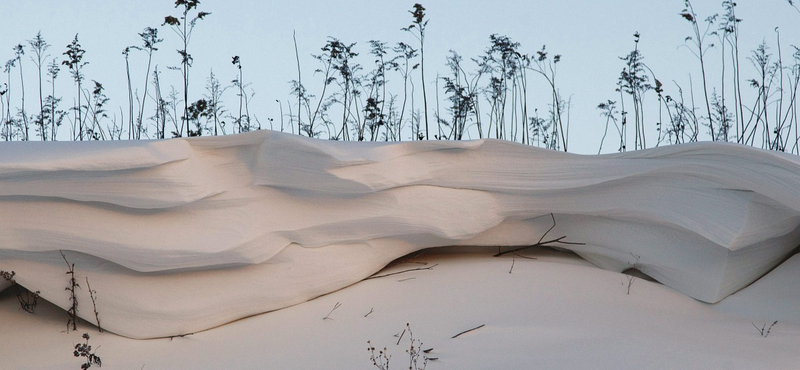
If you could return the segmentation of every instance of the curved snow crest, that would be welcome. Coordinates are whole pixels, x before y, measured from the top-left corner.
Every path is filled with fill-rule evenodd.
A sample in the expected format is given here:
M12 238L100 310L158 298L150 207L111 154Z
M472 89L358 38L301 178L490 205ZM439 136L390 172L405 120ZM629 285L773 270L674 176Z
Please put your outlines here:
M217 326L247 316L295 304L360 281L400 256L420 249L451 245L523 246L535 242L553 225L548 214L553 213L557 224L549 235L586 245L561 245L604 268L621 271L637 262L639 269L678 291L707 302L718 301L761 277L789 254L800 238L800 160L794 156L730 144L698 143L602 156L579 156L495 140L364 143L322 141L276 132L263 131L234 136L157 141L84 143L9 143L0 145L0 269L17 271L16 281L64 308L69 301L62 283L64 264L58 251L64 250L79 275L91 279L105 328L129 337L146 338L183 334ZM93 313L78 310L87 321L94 322Z

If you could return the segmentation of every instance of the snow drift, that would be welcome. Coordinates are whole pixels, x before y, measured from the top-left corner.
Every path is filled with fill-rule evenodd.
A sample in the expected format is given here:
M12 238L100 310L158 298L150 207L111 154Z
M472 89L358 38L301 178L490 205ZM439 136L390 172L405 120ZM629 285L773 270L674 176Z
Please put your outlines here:
M452 245L524 246L534 243L555 224L547 235L582 244L559 244L603 268L620 271L633 266L664 284L697 299L714 303L752 283L789 256L800 240L800 160L794 156L730 144L698 143L603 156L580 156L494 140L387 143L355 143L324 141L264 131L232 136L159 141L15 143L0 144L0 270L16 271L15 281L65 309L69 306L65 263L59 251L75 266L80 317L95 323L87 284L95 291L100 322L104 329L138 339L184 334L214 327L240 318L293 305L357 282L399 257L421 249Z

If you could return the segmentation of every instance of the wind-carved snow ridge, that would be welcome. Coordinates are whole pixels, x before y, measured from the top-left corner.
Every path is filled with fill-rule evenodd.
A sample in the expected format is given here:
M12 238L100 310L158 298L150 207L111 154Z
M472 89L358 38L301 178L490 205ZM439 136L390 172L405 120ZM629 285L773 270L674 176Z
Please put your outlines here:
M794 156L730 144L697 143L612 155L584 156L539 149L497 140L387 143L357 143L324 141L264 131L234 136L159 141L71 143L5 143L0 146L0 270L16 271L15 281L61 307L68 307L66 267L59 250L74 264L77 282L90 280L103 328L127 337L148 338L184 334L210 328L244 317L286 307L350 285L376 272L392 260L420 249L453 245L523 246L536 242L556 218L553 234L584 245L562 245L601 267L621 272L639 259L640 270L684 294L706 302L717 302L759 278L789 255L800 239L800 161ZM80 317L94 323L87 288L78 292Z

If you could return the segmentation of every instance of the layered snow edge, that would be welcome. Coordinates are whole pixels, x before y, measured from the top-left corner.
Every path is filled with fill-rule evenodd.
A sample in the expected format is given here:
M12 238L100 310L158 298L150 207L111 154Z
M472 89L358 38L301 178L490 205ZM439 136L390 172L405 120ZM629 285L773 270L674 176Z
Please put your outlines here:
M586 156L550 151L497 140L364 143L322 141L267 130L234 136L156 141L72 143L3 143L0 154L0 270L16 272L15 281L62 308L70 305L61 250L74 266L78 283L91 283L103 328L136 339L185 334L214 327L240 318L293 305L360 281L399 257L421 249L455 245L525 246L534 243L555 224L547 235L576 243L555 245L573 251L601 267L619 272L633 266L680 292L706 302L717 302L756 280L789 256L800 238L800 160L795 156L724 143L695 143L612 155ZM79 289L79 316L94 324L88 289Z

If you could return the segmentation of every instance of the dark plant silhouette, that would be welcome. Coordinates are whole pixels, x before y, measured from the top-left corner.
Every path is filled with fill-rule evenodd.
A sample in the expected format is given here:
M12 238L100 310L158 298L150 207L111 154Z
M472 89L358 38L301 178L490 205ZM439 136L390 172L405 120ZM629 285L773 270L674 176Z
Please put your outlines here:
M46 123L44 99L43 93L42 72L45 60L49 56L45 54L50 45L42 38L40 30L35 37L28 42L34 54L31 58L38 70L38 83L39 101L40 109L39 114L35 119L36 127L42 141L47 140Z
M109 99L105 94L103 84L93 80L94 86L90 94L85 95L87 103L83 108L91 118L91 126L86 128L86 134L88 139L93 140L102 140L106 138L101 124L103 119L108 117L105 107L109 100Z
M298 135L301 135L303 131L310 137L316 137L310 112L310 96L308 96L307 91L302 82L302 78L299 54L297 43L296 32L293 31L293 40L297 70L298 75L296 80L292 80L292 94L297 96L298 101L297 110L297 123ZM301 117L304 103L305 105L309 122L304 125ZM328 86L326 84L323 89Z
M438 139L494 138L568 151L570 99L564 99L557 83L561 57L544 48L526 54L519 43L504 35L490 34L490 44L483 54L472 58L451 50L444 61L447 70L426 81L424 53L429 19L426 8L417 2L410 8L410 26L400 29L414 37L415 42L393 44L367 38L368 53L358 54L356 46L331 36L318 55L313 87L303 76L297 37L293 34L297 71L284 114L283 99L278 99L282 131L287 127L283 121L288 116L291 131L305 136L338 140L384 140L388 141ZM156 52L161 41L155 28L147 27L139 34L142 43L124 50L128 83L128 108L120 107L118 115L107 111L110 103L101 84L84 86L85 57L77 33L61 60L51 59L42 33L13 48L13 57L5 63L6 82L0 84L0 137L5 140L54 140L65 117L72 123L72 140L97 140L120 139L127 132L129 139L165 138L171 130L173 136L214 135L245 132L262 127L255 113L248 108L254 94L246 88L258 80L243 80L243 60L235 55L231 61L237 72L231 86L222 86L212 72L207 78L202 100L190 99L190 71L194 60L188 48L195 25L211 13L200 10L199 0L175 0L176 15L164 17L163 23L179 36L181 62L169 68L181 72L183 87L162 89ZM786 47L785 34L776 28L773 41L766 40L746 56L752 67L740 68L739 19L734 0L723 0L720 14L699 18L690 0L684 0L679 16L691 25L691 33L682 43L699 61L703 87L689 75L688 87L667 83L644 63L639 34L635 35L633 52L621 57L626 66L618 78L615 93L620 95L597 105L606 126L599 143L602 152L612 122L620 137L619 150L642 149L649 145L676 144L701 140L728 140L772 150L800 153L800 137L797 95L800 84L800 49ZM24 83L26 51L38 72L39 110L31 113ZM75 84L71 109L58 109L62 99L55 93L60 64L68 67ZM131 49L147 52L147 65L140 65L146 82L137 90L131 80L139 67L129 60ZM238 109L227 111L222 104L227 88L233 86L239 99ZM436 89L430 102L427 98L427 83L434 82ZM658 140L646 137L654 124ZM421 83L423 107L415 95ZM144 111L151 102L153 115L145 118ZM50 88L42 86L45 72ZM787 3L797 12L797 4L792 0ZM321 88L316 96L310 93L311 88ZM531 72L544 78L528 79ZM645 95L651 89L658 100Z
M10 89L11 83L10 81L11 69L14 63L14 59L7 61L4 67L4 72L7 76L7 81L0 90L0 134L5 141L10 141L12 137L12 126L10 110L11 105L10 100Z
M204 129L203 123L201 122L201 118L208 118L210 113L208 103L205 99L200 99L190 105L189 110L189 121L194 124L196 130L188 130L188 137L201 136ZM173 135L177 134L173 132Z
M18 64L20 75L21 108L18 114L21 119L17 121L21 125L19 131L21 135L21 140L25 141L29 140L29 126L28 117L25 108L25 91L23 73L23 64L21 58L25 53L23 44L18 44L13 49L15 53L15 58Z
M67 330L72 329L73 331L77 330L77 323L78 301L76 295L76 289L81 289L75 278L74 265L69 263L63 251L60 251L63 259L67 265L68 269L66 274L70 276L68 286L64 289L70 292L70 307L67 312L68 312L69 318L67 322Z
M425 18L425 9L421 4L417 3L413 5L414 11L409 11L413 16L412 24L402 30L409 32L418 40L420 46L418 50L420 54L420 70L423 99L425 127L425 139L429 141L429 132L428 113L425 76L424 69L424 45L426 28L429 20Z
M400 42L392 49L396 54L395 60L399 60L403 62L395 62L395 70L400 73L403 79L403 100L398 120L394 126L395 132L393 132L392 138L397 141L402 140L401 131L403 125L408 99L408 86L410 74L413 70L419 67L419 64L411 65L411 61L417 56L417 50L407 44ZM412 107L413 105L413 98L412 100Z
M322 67L315 70L315 74L319 73L323 75L322 84L322 90L317 102L316 108L311 113L311 100L314 96L308 93L300 78L301 78L299 60L299 55L297 51L295 38L295 44L296 56L298 64L298 80L292 81L292 93L298 97L298 130L305 133L308 137L316 137L321 133L315 128L315 124L318 118L325 123L329 133L329 138L331 135L331 122L327 115L327 111L330 106L330 99L326 100L326 95L328 86L335 82L333 67L333 60L336 56L337 51L329 47L330 42L321 49L323 53L311 56L321 63ZM302 125L299 114L305 104L307 116L307 123Z
M249 98L244 89L250 84L245 84L243 80L243 74L240 56L234 56L232 59L232 64L238 68L238 77L232 81L233 86L238 89L239 106L238 116L234 120L239 133L249 131L253 128L249 111ZM298 113L298 123L299 121L299 111Z
M357 99L353 97L360 94L359 86L360 82L357 73L361 70L361 66L353 60L359 54L352 50L356 43L346 44L335 38L329 38L327 43L321 50L327 54L327 59L330 63L330 68L334 72L328 81L337 83L340 89L339 93L329 98L330 103L339 102L342 106L342 121L341 130L335 137L345 140L350 140L350 127L347 122L355 121L356 128L360 127L358 114L354 115L352 111ZM324 107L323 111L327 111L328 107Z
M489 83L485 90L486 95L491 107L489 114L489 123L486 132L491 135L493 125L495 138L509 140L510 136L506 118L506 112L508 100L509 85L520 68L517 57L520 44L503 35L491 34L490 39L490 46L482 57L481 67L486 69L489 75Z
M156 106L154 114L151 118L155 121L156 135L156 139L165 139L166 122L169 115L168 108L169 104L162 95L162 91L160 81L160 73L157 66L156 66L153 73L152 83L155 91L153 98Z
M5 271L0 271L0 279L3 279L10 283L14 289L17 298L21 308L25 311L32 314L35 313L35 309L38 303L38 299L40 298L40 291L32 292L20 286L14 279L16 273L13 271L9 272Z
M608 131L609 123L613 122L620 136L620 146L618 151L622 151L624 144L623 135L617 119L615 114L619 113L616 107L616 101L608 100L607 102L601 103L596 107L602 111L601 115L606 118L605 124L605 128L604 133L599 146L598 154L602 153L602 147Z
M693 31L693 36L686 37L685 40L692 43L694 48L688 48L699 60L701 69L701 75L703 83L703 90L707 111L708 125L712 139L716 141L717 137L712 118L710 98L709 98L706 67L704 57L709 48L713 47L713 44L705 45L706 37L715 32L711 30L718 15L709 16L705 20L706 26L702 33L697 17L690 0L684 0L685 7L679 14L691 24Z
M84 370L89 369L91 366L96 364L98 367L102 367L102 362L101 358L92 351L92 347L89 343L90 336L86 332L81 336L86 341L83 343L75 344L73 353L74 357L85 357L85 362L81 365L81 369Z
M556 83L557 70L557 66L563 56L556 54L550 59L544 45L541 50L537 51L535 56L531 57L533 71L545 78L550 88L551 101L549 110L551 131L549 148L558 150L560 144L562 150L568 151L568 138L569 122L568 120L565 127L563 116L565 108L568 108L568 104L562 98Z
M182 8L182 12L178 17L172 16L166 16L162 26L167 25L171 26L173 31L179 36L184 47L177 51L181 58L181 67L171 67L169 68L182 71L184 90L183 89L184 112L183 119L185 124L184 126L188 136L191 136L189 104L188 92L189 86L189 72L193 62L193 58L188 51L188 46L194 29L198 20L201 20L212 13L196 10L194 15L189 14L200 5L200 0L175 0L175 8ZM177 136L181 136L180 129Z
M475 112L476 123L480 128L479 117L477 110L478 97L477 90L478 82L483 73L485 73L485 69L479 69L477 73L470 78L464 70L462 66L462 58L456 51L451 50L446 63L450 69L451 75L443 77L445 92L450 103L448 109L451 115L451 120L450 124L451 130L447 137L456 140L462 140L467 126L467 121L470 114Z
M88 277L85 278L85 279L87 286L93 306L93 310L96 321L97 326L99 332L103 332L100 322L99 315L96 304L97 296L96 298L97 292L91 288Z
M550 136L551 132L551 123L538 115L538 109L534 109L534 117L530 117L528 126L530 131L529 135L530 137L530 144L540 147L551 148L554 144L553 144Z
M129 58L130 52L133 47L129 46L124 49L122 53L125 59L127 83L128 96L129 110L128 115L129 119L128 124L128 140L135 139L136 135L136 130L134 120L134 105L133 103L134 97L131 79Z
M5 117L6 111L6 101L4 100L8 93L8 84L4 83L2 87L0 87L0 136L5 140L9 140L6 138L6 134L5 130L7 125Z
M7 75L7 82L5 86L4 93L6 100L6 117L3 123L2 137L6 141L10 141L18 136L18 120L13 117L11 113L11 76L13 68L16 66L18 59L14 58L7 61L4 67L4 71Z
M135 47L136 49L145 51L148 55L148 62L145 77L142 97L136 124L136 135L135 139L141 139L141 134L144 128L143 119L148 88L150 77L150 72L152 61L153 53L159 49L155 46L159 43L163 41L163 39L158 38L158 31L156 28L146 27L143 32L138 33L142 40L142 47Z
M81 105L82 83L84 76L81 69L89 63L82 60L86 51L82 49L78 41L78 33L73 40L67 47L67 51L62 54L67 56L66 60L62 61L62 64L67 66L70 70L72 76L77 88L77 105L72 108L76 115L73 124L73 131L75 131L75 126L77 123L77 133L73 133L73 138L76 138L82 141L84 137L84 131Z
M739 39L739 24L742 20L737 17L735 11L736 3L731 0L725 0L722 4L725 13L723 14L722 21L720 28L723 32L723 49L725 41L731 46L731 64L733 68L734 109L735 129L736 140L741 143L743 136L743 127L744 115L741 89ZM723 95L725 90L724 85L724 73L723 71L722 86ZM723 60L723 70L725 64ZM724 96L722 99L724 104Z
M635 48L626 57L619 57L625 62L625 66L620 75L618 82L619 90L631 96L633 108L635 132L634 135L634 150L646 149L646 140L644 128L644 94L649 90L653 89L653 86L649 84L649 79L645 72L646 65L643 62L643 57L638 47L640 38L640 34L637 31L634 35ZM625 113L624 100L621 100L621 108ZM624 144L621 151L625 151L627 149ZM624 129L623 123L623 135L627 134Z
M370 53L374 58L375 69L370 72L367 77L367 82L365 86L367 91L367 102L363 109L364 113L364 123L360 131L362 137L366 128L369 130L369 138L371 142L378 138L379 130L387 127L386 103L387 95L386 88L387 82L386 71L395 68L396 64L395 60L387 60L388 50L386 43L376 40L370 40Z
M43 124L49 124L49 128L50 140L56 140L57 131L67 113L64 111L57 108L63 98L57 98L55 94L55 81L60 71L59 62L54 57L48 66L47 73L50 79L51 87L51 93L45 99L45 104L42 115Z

